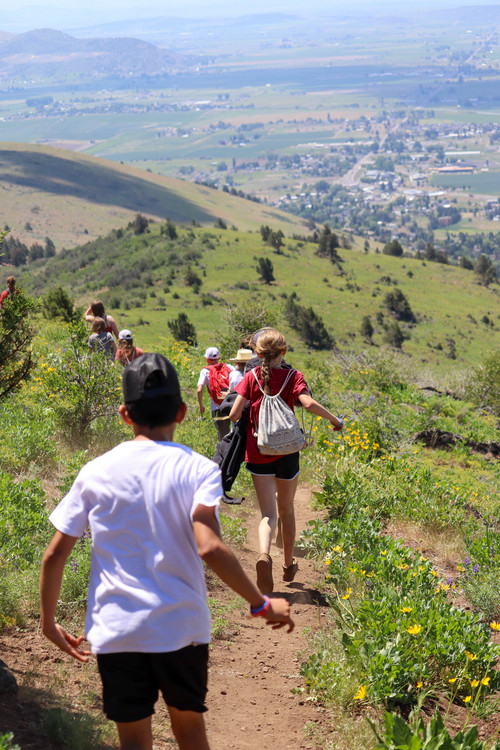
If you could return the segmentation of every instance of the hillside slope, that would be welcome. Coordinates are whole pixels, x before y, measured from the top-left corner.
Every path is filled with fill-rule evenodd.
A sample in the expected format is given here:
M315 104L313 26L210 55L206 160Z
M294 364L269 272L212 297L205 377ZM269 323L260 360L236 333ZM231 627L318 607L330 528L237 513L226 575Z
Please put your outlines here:
M176 226L177 236L169 239L165 224L153 223L143 235L135 236L131 229L112 233L107 237L16 270L21 283L32 293L41 294L60 284L82 305L87 305L92 298L101 297L117 319L119 327L127 327L136 332L139 345L151 350L168 330L167 323L183 311L195 326L201 348L215 344L229 306L247 308L253 304L262 309L283 310L287 297L294 293L296 303L305 308L312 307L341 351L370 349L373 353L386 346L387 331L396 320L387 307L386 296L400 289L409 303L415 322L399 320L398 324L407 337L402 351L413 358L415 367L454 371L466 364L478 364L487 352L500 346L500 299L497 285L487 288L480 285L472 271L410 258L397 258L374 252L362 253L362 240L354 239L352 249L338 249L343 261L337 266L316 254L317 244L287 239L279 254L261 238L261 233ZM290 326L290 315L282 315L281 321L298 356L306 356L310 348ZM268 285L260 279L257 267L259 258L268 259L272 264L275 280ZM368 315L374 328L373 341L370 345L361 333L361 322ZM324 359L326 352L320 352L319 359Z
M0 201L2 208L2 224L10 225L13 235L29 245L36 241L42 244L48 235L58 248L72 246L93 239L129 222L137 212L159 219L170 217L173 221L188 224L195 221L203 225L211 225L219 218L244 230L258 228L263 222L290 234L305 231L300 219L260 204L177 179L164 177L113 162L46 146L9 143L0 143Z

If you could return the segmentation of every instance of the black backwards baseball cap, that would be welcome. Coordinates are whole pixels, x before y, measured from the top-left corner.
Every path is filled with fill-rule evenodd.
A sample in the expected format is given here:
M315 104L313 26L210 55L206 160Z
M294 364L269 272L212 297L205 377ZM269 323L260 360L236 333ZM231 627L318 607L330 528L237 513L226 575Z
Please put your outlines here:
M162 355L155 353L145 353L130 363L124 370L122 378L122 386L124 402L128 403L167 396L180 396L180 386L176 370L170 361Z

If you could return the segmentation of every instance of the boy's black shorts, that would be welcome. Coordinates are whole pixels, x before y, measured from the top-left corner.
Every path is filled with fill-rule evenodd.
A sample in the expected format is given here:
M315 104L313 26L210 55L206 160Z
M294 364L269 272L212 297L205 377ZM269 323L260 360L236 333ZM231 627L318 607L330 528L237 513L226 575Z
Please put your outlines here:
M274 476L279 479L290 480L294 479L299 473L300 469L299 464L299 452L298 452L279 457L275 460L265 463L247 463L245 468L252 474L263 476Z
M103 710L108 718L116 722L134 722L151 716L154 712L154 705L158 698L158 692L161 691L167 705L182 710L188 710L200 713L207 711L204 701L207 694L208 644L192 645L173 652L153 653L128 652L97 655L97 662L103 686Z

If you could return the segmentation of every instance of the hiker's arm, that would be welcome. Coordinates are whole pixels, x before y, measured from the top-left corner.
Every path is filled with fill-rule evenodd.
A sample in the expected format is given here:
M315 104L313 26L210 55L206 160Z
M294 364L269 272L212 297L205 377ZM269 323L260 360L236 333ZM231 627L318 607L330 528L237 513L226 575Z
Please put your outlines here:
M330 421L334 430L342 430L342 421L328 410L322 406L307 393L303 392L297 397L302 406L308 411L314 414Z
M40 586L41 614L41 625L43 634L62 650L82 662L87 662L90 652L79 648L84 636L76 637L66 632L64 628L54 620L61 587L64 566L78 538L56 531L44 554L41 567Z
M238 394L230 411L229 418L232 421L238 421L241 417L244 408L246 404L247 400L244 396Z
M116 322L112 316L108 315L107 317L108 319L109 325L111 328L111 332L118 341L119 336L119 333L118 328Z
M199 555L204 561L219 578L256 609L262 606L266 600L264 596L246 574L234 554L220 538L220 528L216 515L215 508L199 504L196 508L193 515L193 527ZM294 629L294 623L290 616L290 604L284 599L272 598L263 616L275 628L280 628L288 624L288 633Z
M202 415L204 414L205 408L205 407L203 403L203 391L204 385L198 385L197 388L197 395L200 413Z

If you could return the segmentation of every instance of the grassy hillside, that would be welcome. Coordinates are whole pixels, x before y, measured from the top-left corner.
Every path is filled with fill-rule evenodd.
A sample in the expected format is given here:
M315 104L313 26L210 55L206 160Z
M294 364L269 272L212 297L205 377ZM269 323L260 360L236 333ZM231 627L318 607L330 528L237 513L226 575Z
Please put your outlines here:
M362 252L361 241L355 239L351 249L339 249L342 262L335 266L327 259L318 257L316 244L287 239L279 255L262 240L260 232L247 232L210 228L176 227L178 237L169 240L164 223L152 222L145 234L137 236L129 229L112 233L106 238L66 251L47 261L38 261L17 272L21 282L32 293L41 294L61 284L79 304L87 306L93 298L101 297L118 322L118 327L129 327L135 332L138 344L151 351L168 329L166 323L184 311L195 327L201 349L215 343L230 306L248 307L252 303L278 313L298 356L307 355L308 347L289 326L282 312L286 297L295 292L299 304L313 309L323 320L328 331L341 351L385 348L385 329L394 320L385 303L386 294L397 289L404 293L416 318L416 323L398 322L408 338L403 344L403 352L415 359L415 366L450 371L460 365L478 363L485 353L500 346L500 314L498 287L485 288L479 285L473 272L456 267L426 262L412 258L396 258L375 252ZM257 258L268 258L273 265L275 281L265 285L257 271ZM369 316L374 327L373 344L367 344L360 331L363 316Z
M199 185L195 185L100 159L46 146L9 143L1 143L0 148L0 200L2 208L2 223L10 226L14 235L30 246L36 241L43 243L48 235L58 248L71 246L93 239L127 223L139 212L158 219L169 217L174 221L188 224L193 220L203 225L212 225L218 217L244 230L257 227L262 223L269 224L290 234L304 229L301 220L271 208ZM27 232L26 224L33 228Z

